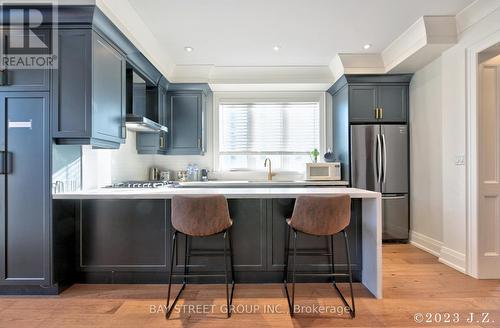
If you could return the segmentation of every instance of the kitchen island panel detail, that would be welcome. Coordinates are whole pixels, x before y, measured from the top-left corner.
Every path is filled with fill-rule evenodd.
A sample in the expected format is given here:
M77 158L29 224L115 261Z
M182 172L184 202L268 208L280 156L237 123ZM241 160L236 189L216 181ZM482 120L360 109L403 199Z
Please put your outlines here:
M81 216L79 224L80 234L80 269L85 270L121 270L166 268L167 258L167 219L171 217L166 215L166 202L161 200L83 200L81 206Z
M78 231L79 246L78 272L110 272L111 276L103 281L108 281L125 272L151 272L155 271L168 272L168 264L170 260L173 229L171 225L171 200L146 199L134 200L81 200L75 212L79 213L76 224ZM228 203L233 225L230 231L232 239L234 266L238 278L243 281L264 282L279 282L283 268L286 225L286 219L292 215L295 199L229 199ZM189 245L191 252L189 267L190 273L221 272L224 266L222 256L207 255L215 250L223 252L222 234L211 236L190 238ZM357 275L361 266L360 227L360 218L361 207L359 200L353 200L353 207L351 223L347 230L351 239L351 249L353 269ZM326 237L319 237L300 234L298 241L298 247L301 251L328 252L329 243ZM329 272L329 257L310 256L298 258L298 270L305 271L309 270ZM183 272L185 253L185 236L179 233L174 261L175 272ZM340 239L334 243L337 252L336 265L339 271L346 271L346 262L343 256L343 243ZM265 273L262 277L258 272Z

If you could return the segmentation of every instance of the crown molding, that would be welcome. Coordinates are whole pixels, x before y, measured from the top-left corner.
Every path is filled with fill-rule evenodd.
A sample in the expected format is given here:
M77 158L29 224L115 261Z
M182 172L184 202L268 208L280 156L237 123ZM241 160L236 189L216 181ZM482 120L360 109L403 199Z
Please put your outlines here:
M500 2L497 0L482 0L480 1L476 1L472 3L461 11L456 15L457 33L460 37L463 32L499 8L500 8Z
M441 55L441 53L452 46L457 43L457 32L455 16L423 16L388 46L381 54L384 64L386 72L391 73L411 73L423 67Z
M333 75L328 66L226 66L204 65L176 65L169 80L176 83L184 83L188 82L199 83L208 83L216 88L231 88L230 85L245 85L251 89L258 85L272 84L293 85L302 85L310 83L318 85L332 83Z
M327 90L331 87L332 83L328 82L329 83L257 83L249 84L251 83L241 84L227 84L221 83L213 84L209 84L210 88L215 92L275 92L283 91L290 92L304 92L309 91L322 92Z

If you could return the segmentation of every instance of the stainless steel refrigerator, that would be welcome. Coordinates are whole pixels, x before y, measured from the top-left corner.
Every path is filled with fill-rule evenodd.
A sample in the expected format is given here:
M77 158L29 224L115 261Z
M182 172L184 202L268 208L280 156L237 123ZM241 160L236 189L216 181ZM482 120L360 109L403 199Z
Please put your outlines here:
M408 161L408 125L351 125L351 182L353 187L382 192L383 241L393 240L404 241L408 240L409 232Z

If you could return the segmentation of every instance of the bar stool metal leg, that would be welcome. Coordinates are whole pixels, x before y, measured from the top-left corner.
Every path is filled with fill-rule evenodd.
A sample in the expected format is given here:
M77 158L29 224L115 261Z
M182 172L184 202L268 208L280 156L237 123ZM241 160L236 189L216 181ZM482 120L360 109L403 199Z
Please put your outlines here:
M285 251L284 249L285 254L284 265L283 282L289 308L289 312L292 313L292 308L289 295L287 286L288 276L288 270L289 250L289 244L291 228L287 225L285 245Z
M169 312L170 308L169 309L170 301L171 286L172 274L173 264L175 252L176 236L177 232L174 232L172 239L172 247L171 260L169 274L169 282L167 296L167 310L166 317L169 318L170 314Z
M235 283L234 263L233 260L235 259L233 258L232 245L231 232L229 228L227 231L228 234L229 250L230 267L231 271L231 284L232 284L231 288L230 301L230 305L232 305L234 291Z
M288 278L288 269L289 249L290 231L290 227L287 225L285 234L286 236L285 240L284 259L284 264L283 281L286 285Z
M185 246L184 251L185 249L184 266L184 283L188 284L188 270L189 260L190 244L190 239L188 235L185 235Z
M292 280L292 292L291 311L291 315L292 317L295 313L294 312L294 304L295 290L295 286L296 262L296 252L297 254L296 247L297 237L297 233L294 228L293 231L294 235L293 246L293 253Z
M353 290L352 281L352 275L351 266L350 255L349 251L347 234L345 230L342 231L344 237L345 245L346 256L347 260L348 272L347 276L349 277L350 290L351 298L351 305L350 306L342 293L338 287L336 283L334 283L334 286L341 299L345 306L349 307L351 319L355 317L355 307Z
M227 314L228 319L231 315L231 311L229 301L230 303L229 291L228 280L227 261L227 239L226 241L227 234L227 230L226 230L223 235L223 240L224 248L223 246L224 262L225 281L226 289L226 296Z
M170 318L171 313L173 310L177 301L183 290L185 288L186 282L184 281L182 286L172 303L170 306L170 300L171 286L173 273L174 261L176 249L177 231L175 231L172 238L172 248L171 259L169 277L169 284L167 296L167 306L166 319Z
M345 230L343 230L343 232L345 244L348 266L349 280L351 299L351 301L352 307L350 307L352 319L353 318L355 317L355 308L354 297L352 281L352 272L351 267L350 254L347 234Z
M331 235L330 237L329 235L330 242L331 266L332 280L332 284L336 284L335 271L334 250L334 244L333 235Z

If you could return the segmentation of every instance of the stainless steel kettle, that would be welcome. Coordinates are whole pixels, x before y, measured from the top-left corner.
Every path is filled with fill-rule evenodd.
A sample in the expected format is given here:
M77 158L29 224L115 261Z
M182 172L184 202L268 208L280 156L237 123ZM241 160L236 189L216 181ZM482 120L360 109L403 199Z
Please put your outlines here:
M151 167L149 170L149 180L152 181L156 181L160 180L160 171L159 169L155 167Z

